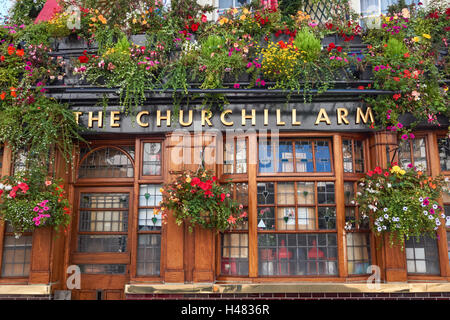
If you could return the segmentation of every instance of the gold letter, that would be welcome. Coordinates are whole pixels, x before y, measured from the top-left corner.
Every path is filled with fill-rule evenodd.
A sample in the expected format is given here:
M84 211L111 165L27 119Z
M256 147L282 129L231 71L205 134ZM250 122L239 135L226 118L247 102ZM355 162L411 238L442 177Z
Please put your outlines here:
M209 126L212 126L210 119L212 116L212 112L209 110L203 110L202 108L201 117L201 123L203 127L207 122Z
M74 113L75 119L77 124L79 124L79 116L83 114L83 112L77 111L72 112Z
M93 124L93 121L97 121L98 123L98 127L101 128L102 128L103 123L102 122L103 118L102 115L102 111L99 111L98 113L98 117L93 118L93 112L89 112L88 123L88 127L91 128L92 128Z
M295 125L301 125L301 122L296 120L296 115L297 117L296 112L297 110L296 109L292 109L292 123L293 127Z
M230 122L225 120L225 115L227 114L231 114L232 112L232 110L228 109L226 110L224 110L221 114L220 118L222 123L226 126L233 126L234 124L234 122L232 121Z
M264 125L267 126L268 124L268 111L269 111L268 109L264 109Z
M249 116L246 115L246 110L244 109L242 109L242 118L241 122L242 126L245 126L246 124L246 119L251 119L252 121L252 126L255 126L256 122L256 113L255 109L252 109L251 111L251 115Z
M347 108L337 108L337 118L338 124L346 123L344 124L348 125L349 123L349 122L346 117L347 117L348 113L348 112Z
M120 114L120 111L111 111L110 114L110 127L120 127L120 123L115 123L115 121L120 121L120 117L117 117L115 116Z
M148 123L144 123L141 121L141 117L145 114L145 115L149 115L149 111L142 111L138 113L136 117L136 120L139 126L144 127L148 127L149 125Z
M161 116L161 111L159 110L157 110L157 126L160 127L161 125L161 120L166 120L167 122L167 127L170 127L171 125L171 111L169 110L166 111L166 116Z
M321 121L325 121L329 126L331 123L327 114L326 110L323 108L321 108L318 115L316 120L315 125L318 125Z
M277 109L276 112L277 123L276 124L280 126L284 126L285 124L285 122L283 121L281 121L281 110L279 109Z
M367 118L370 118L371 123L375 122L374 121L373 115L370 107L367 108L365 116L363 113L360 107L357 108L356 120L356 124L359 124L362 117L363 122L366 123L369 119Z
M193 117L193 112L192 110L188 110L188 122L184 122L184 112L185 111L181 110L179 112L179 123L183 126L188 126L192 125Z

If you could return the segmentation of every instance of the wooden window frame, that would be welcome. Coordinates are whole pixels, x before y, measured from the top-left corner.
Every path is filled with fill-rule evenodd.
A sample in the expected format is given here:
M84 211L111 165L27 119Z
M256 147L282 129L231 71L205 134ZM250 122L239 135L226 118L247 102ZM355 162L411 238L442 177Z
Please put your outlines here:
M218 166L218 176L221 177L221 180L230 179L242 179L244 176L248 181L249 157L249 140L247 136L242 134L234 133L235 134L226 133L223 140L219 141L218 147L220 151L219 154L220 154L219 159L221 159L220 163ZM238 140L245 140L246 152L246 171L243 173L236 173L236 148ZM225 173L225 148L227 140L227 134L232 135L233 145L233 173Z
M152 182L157 183L164 183L164 173L166 169L166 164L164 163L165 153L165 138L142 138L144 139L139 139L139 143L135 145L137 145L139 149L139 153L135 151L135 159L140 159L135 163L139 164L138 168L139 170L138 177L139 183L148 183ZM144 149L144 143L161 143L161 167L159 175L143 175Z
M439 140L442 139L446 139L450 140L450 137L448 135L442 134L437 134L436 138L437 140L438 148L437 152L439 157ZM439 158L439 168L441 173L446 176L450 176L450 167L449 170L442 170L441 166L440 165L440 156Z
M346 135L342 135L342 143L344 140L348 140L352 141L352 172L343 172L345 178L350 177L357 177L358 179L363 177L365 173L369 170L368 163L369 153L367 140L364 136L358 135L350 136ZM354 141L358 141L362 143L363 163L363 172L356 172L355 169L356 168L355 163L356 165L355 156L355 146Z
M288 177L296 176L301 177L305 176L324 177L335 177L334 158L333 154L334 148L332 138L329 133L326 137L308 137L301 135L297 136L288 136L281 134L279 136L278 142L282 142L289 141L292 143L293 163L293 172L278 172L274 164L278 164L278 154L275 153L275 148L276 144L273 141L270 136L266 136L265 139L270 142L270 146L272 147L272 160L274 167L274 172L260 172L259 167L259 158L260 140L260 136L258 136L257 145L257 177L287 176ZM312 155L313 163L313 172L297 172L296 166L297 167L295 143L299 141L307 141L311 142ZM315 144L318 141L326 141L329 143L330 163L331 170L328 172L317 172L316 169Z
M430 144L428 135L424 134L418 133L413 140L415 141L418 139L423 139L425 144L425 148L426 156L425 154L426 164L426 170L423 170L428 174L432 173L431 172L431 162L432 164L430 157ZM396 155L397 161L400 167L400 143L407 143L409 144L410 156L410 162L414 167L415 165L414 152L413 143L411 139L406 140L408 141L398 141L399 148L397 153Z

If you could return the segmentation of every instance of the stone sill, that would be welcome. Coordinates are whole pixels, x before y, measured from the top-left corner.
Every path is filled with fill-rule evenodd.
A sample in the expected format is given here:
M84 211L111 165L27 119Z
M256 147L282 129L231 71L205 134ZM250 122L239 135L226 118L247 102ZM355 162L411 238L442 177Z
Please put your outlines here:
M450 292L450 283L443 283L380 283L377 287L372 282L372 287L365 283L299 283L295 284L289 283L251 284L241 283L243 284L127 284L125 287L125 294L218 294L225 293L240 294L263 293L350 293L410 293L433 292Z
M50 295L51 293L51 285L47 285L37 284L35 285L0 285L0 295Z

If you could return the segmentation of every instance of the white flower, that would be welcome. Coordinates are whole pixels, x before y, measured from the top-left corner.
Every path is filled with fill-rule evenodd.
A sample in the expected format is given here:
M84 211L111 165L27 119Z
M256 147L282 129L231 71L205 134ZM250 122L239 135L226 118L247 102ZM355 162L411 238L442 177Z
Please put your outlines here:
M8 185L6 185L5 187L4 185L4 190L7 191L8 191L12 190L12 186Z
M389 217L388 213L387 215L386 213L384 216L385 219L388 219Z
M423 202L423 198L421 196L419 199L420 202Z
M383 217L379 217L378 219L381 223L383 221Z
M425 210L423 211L424 215L428 215L428 211Z
M434 216L430 215L427 217L431 220L434 218L432 217Z
M381 226L380 228L379 226L377 229L378 232L381 232L382 230Z
M355 202L354 200L350 200L352 201L350 202L352 205L356 203Z
M384 208L383 211L386 212L388 211L388 208Z
M436 221L436 226L442 225L441 224L441 222L440 221Z
M377 211L378 208L370 204L369 206L368 204L368 208L374 211Z
M403 209L403 211L407 211L408 209L408 207L404 206Z
M387 182L387 187L390 188L392 187L392 184L388 183Z
M441 216L441 218L445 219L446 217L444 213L442 213Z
M2 190L5 186L1 183L0 184L0 190Z
M359 196L361 196L363 194L360 192L355 193Z
M388 229L387 228L387 227L383 225L382 228L384 230Z
M365 184L361 182L359 185L363 187Z
M422 207L426 207L426 206L423 202L421 205Z
M450 216L446 216L446 220L450 220Z
M437 209L438 208L437 204L433 204L432 208L433 206L433 209Z

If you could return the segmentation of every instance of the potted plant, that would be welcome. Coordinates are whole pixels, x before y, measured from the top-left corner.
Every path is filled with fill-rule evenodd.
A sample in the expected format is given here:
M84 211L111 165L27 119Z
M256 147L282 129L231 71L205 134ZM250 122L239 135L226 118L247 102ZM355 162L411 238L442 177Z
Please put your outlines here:
M52 179L45 179L42 175L36 174L35 170L24 173L20 173L10 177L4 177L0 184L0 198L2 201L0 205L0 217L5 221L10 223L17 237L20 237L21 233L44 227L53 227L58 231L61 227L65 228L70 223L70 212L68 199L66 197L63 185L61 185L61 181Z
M377 235L389 234L389 240L391 245L395 242L403 247L405 240L413 236L429 235L435 237L436 231L440 225L450 218L450 216L446 216L443 209L438 202L441 192L445 190L443 177L430 177L424 172L411 165L406 169L401 169L395 162L390 168L384 169L377 167L372 171L368 172L366 177L360 180L359 184L362 188L357 194L355 200L363 219L370 219L370 229Z
M173 182L165 185L161 188L162 196L161 209L160 209L163 221L167 222L167 215L168 211L172 211L178 225L183 223L187 223L189 231L193 232L193 227L198 226L207 229L212 229L219 232L237 227L247 216L247 212L243 210L243 205L238 203L232 199L230 185L219 185L216 177L209 171L199 168L196 172L186 171L177 176Z

